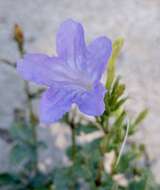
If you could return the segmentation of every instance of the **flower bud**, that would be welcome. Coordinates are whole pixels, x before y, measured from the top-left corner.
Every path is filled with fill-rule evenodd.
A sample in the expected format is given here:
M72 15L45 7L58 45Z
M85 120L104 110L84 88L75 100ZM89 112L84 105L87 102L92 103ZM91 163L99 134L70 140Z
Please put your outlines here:
M18 44L18 45L22 47L24 42L24 35L21 27L17 24L15 24L14 29L14 39Z

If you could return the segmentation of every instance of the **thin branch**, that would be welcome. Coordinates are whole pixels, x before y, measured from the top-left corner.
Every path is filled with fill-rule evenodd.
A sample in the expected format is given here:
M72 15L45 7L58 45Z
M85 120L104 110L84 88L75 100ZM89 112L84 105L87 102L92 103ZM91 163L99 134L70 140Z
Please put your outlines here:
M16 63L14 62L10 62L12 61L2 58L0 58L0 62L4 62L3 63L8 65L14 68L16 68Z
M127 123L127 127L125 136L122 144L120 150L115 166L116 168L117 166L118 165L121 158L122 152L123 154L124 147L126 143L128 136L129 129L130 125L128 120Z

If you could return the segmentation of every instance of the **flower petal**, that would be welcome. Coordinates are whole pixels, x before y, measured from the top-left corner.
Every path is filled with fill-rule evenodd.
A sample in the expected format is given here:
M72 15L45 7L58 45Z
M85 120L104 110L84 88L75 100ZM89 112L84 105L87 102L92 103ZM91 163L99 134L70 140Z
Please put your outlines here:
M85 67L85 63L84 58L86 51L86 49L84 37L84 32L83 28L81 24L72 20L73 19L68 19L62 23L58 32L57 33L57 43L56 41L57 47L57 52L60 57L66 60L66 62L71 68L76 69L74 68L82 69Z
M52 71L54 68L56 62L56 65L60 64L61 60L55 57L50 57L46 55L42 54L26 54L24 57L24 58L17 62L17 70L20 75L22 75L25 80L28 80L33 81L39 84L48 85L50 85L53 81L54 76L53 78L54 73Z
M75 70L68 68L66 64L64 64L62 60L60 58L54 57L50 57L46 55L40 54L26 54L23 59L18 62L17 64L17 68L18 72L22 75L25 80L29 80L37 83L40 84L52 87L61 88L63 87L66 88L70 87L75 88L80 87L79 80L80 77L81 79L81 75Z
M112 48L112 44L110 40L108 38L104 37L100 37L96 39L91 43L89 44L88 49L88 62L87 60L88 71L94 81L99 81L102 75L105 70L105 67L108 61L110 56L111 56Z
M62 89L57 89L49 88L43 95L41 100L40 107L40 118L41 122L47 123L51 123L59 120L65 113L69 111L70 108L72 103L73 103L75 96L75 92L71 91L67 91Z
M100 83L98 83L91 92L86 92L82 95L81 96L78 100L77 104L78 104L80 111L86 114L96 116L101 115L104 111L105 107L104 100L104 96L106 92L106 90L102 84Z

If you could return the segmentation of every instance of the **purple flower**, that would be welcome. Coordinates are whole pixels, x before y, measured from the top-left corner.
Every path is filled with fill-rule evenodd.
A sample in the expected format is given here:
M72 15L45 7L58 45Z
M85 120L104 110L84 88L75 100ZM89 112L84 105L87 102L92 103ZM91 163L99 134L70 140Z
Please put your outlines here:
M26 54L22 60L18 61L17 66L18 72L22 75L25 80L29 80L39 84L47 86L48 90L44 93L41 99L40 108L40 120L45 123L51 123L56 121L62 117L64 113L68 112L72 104L74 103L78 105L80 111L88 115L96 116L101 115L104 111L104 96L106 91L105 87L101 84L100 80L112 51L112 46L111 42L108 38L104 37L100 37L96 39L88 45L86 45L84 37L84 32L83 28L81 24L70 19L62 23L59 30L57 34L57 39L56 43L58 56L49 56L42 54Z

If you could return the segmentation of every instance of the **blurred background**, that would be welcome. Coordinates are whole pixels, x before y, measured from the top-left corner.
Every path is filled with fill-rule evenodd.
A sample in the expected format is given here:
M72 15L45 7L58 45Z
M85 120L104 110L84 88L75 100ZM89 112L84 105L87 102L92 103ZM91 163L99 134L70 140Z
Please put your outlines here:
M149 108L150 112L139 132L135 137L135 140L145 143L152 163L152 169L158 182L160 182L160 91L160 4L160 0L125 0L121 1L117 0L94 0L90 1L84 0L79 1L71 0L13 0L0 0L0 59L6 58L15 62L19 57L16 45L12 39L12 33L15 22L23 28L26 39L26 50L29 52L41 52L51 54L55 54L55 34L61 22L68 18L72 18L80 22L84 25L86 34L86 41L90 41L100 35L105 35L114 40L120 36L125 37L125 44L117 66L118 72L122 77L127 87L127 91L130 98L129 103L126 105L131 116L135 114L145 107ZM25 106L25 95L23 89L23 82L14 70L0 61L0 128L7 129L13 119L13 113L15 108L21 108ZM70 134L67 128L56 124L49 128L39 127L39 138L47 141L49 148L41 153L40 158L40 166L47 168L53 162L55 165L67 162L64 153L64 149L69 143L69 138ZM8 154L10 149L10 145L0 138L0 172L9 169Z

